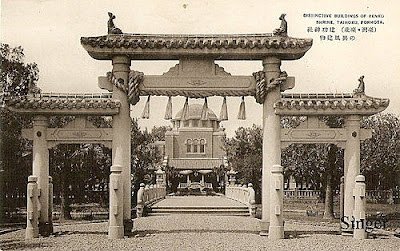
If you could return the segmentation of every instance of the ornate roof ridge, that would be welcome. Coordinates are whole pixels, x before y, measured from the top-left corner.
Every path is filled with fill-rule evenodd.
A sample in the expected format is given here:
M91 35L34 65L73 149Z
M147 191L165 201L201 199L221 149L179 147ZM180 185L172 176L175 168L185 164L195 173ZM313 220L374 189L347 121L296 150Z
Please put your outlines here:
M308 38L296 38L285 36L277 36L269 33L261 34L253 34L113 34L91 37L81 37L81 44L90 46L94 48L104 48L159 49L232 49L284 49L303 48L311 46L313 40Z
M166 34L160 33L124 33L120 34L109 34L98 36L93 36L96 37L108 37L106 36L113 37L135 36L140 37L180 37L201 38L217 38L222 36L225 37L278 37L283 38L285 37L275 35L272 33L205 33L201 34L197 33L164 33Z
M283 94L281 99L274 104L275 111L277 114L286 115L329 114L350 114L371 115L382 111L388 107L390 100L386 98L377 98L365 95L366 94L350 94L346 93L340 94L310 94L304 93L298 94L294 93L292 94Z
M20 96L8 97L4 100L7 107L16 112L38 114L80 114L78 113L87 114L109 115L118 113L121 105L119 100L112 98L111 94L98 94L88 93L84 94L58 93L44 93L30 96Z
M334 99L341 98L339 99L348 98L354 98L354 94L352 93L284 93L283 95L282 93L282 98L287 99L325 99L334 98Z

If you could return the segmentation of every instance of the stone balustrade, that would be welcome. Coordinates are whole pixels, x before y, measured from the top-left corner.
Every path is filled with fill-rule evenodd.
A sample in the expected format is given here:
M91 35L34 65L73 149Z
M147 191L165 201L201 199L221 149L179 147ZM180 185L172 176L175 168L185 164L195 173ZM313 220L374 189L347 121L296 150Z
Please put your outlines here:
M249 213L251 217L255 217L256 210L255 201L255 192L251 183L249 183L247 187L247 185L236 185L238 184L226 186L225 192L225 196L228 198L238 201L248 206L249 210Z
M318 198L320 195L320 190L285 190L284 193L284 198Z
M146 206L150 205L163 198L165 198L166 194L166 187L162 186L152 185L144 185L144 183L141 183L137 195L137 202L136 213L138 218L143 216L143 211Z

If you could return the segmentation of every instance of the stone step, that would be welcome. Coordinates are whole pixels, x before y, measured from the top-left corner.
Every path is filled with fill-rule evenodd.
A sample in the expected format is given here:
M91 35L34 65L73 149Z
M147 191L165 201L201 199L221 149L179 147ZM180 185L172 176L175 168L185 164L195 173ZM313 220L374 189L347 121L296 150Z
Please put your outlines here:
M250 216L249 213L231 212L161 212L150 212L149 211L148 216L164 216L181 214L190 215L190 214L197 215L204 215L223 216L239 216L248 217Z
M154 207L149 210L148 216L153 216L158 215L181 214L204 214L219 215L242 216L249 216L249 212L247 207Z
M248 207L244 206L238 206L234 207L224 206L225 207L217 206L152 206L151 209L153 210L162 209L160 210L166 209L170 209L183 210L190 209L207 210L211 210L215 209L220 210L248 210Z

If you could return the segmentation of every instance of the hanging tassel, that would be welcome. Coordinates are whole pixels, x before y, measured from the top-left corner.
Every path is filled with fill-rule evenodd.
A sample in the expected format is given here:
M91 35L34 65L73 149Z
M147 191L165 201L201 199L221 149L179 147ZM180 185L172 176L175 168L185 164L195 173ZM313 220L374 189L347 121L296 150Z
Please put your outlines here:
M208 120L209 118L208 107L207 98L205 98L204 104L202 110L201 116L201 120Z
M164 118L165 120L169 120L172 119L172 97L170 97L168 98L168 102L167 104Z
M141 117L144 119L149 119L150 107L150 95L149 95L144 108L143 112Z
M220 117L220 121L228 120L228 116L227 107L226 97L224 97L223 100L222 107L221 105Z
M189 98L187 96L186 99L182 112L181 120L188 120L189 112L189 107L188 102Z
M238 117L236 117L240 120L245 120L246 118L245 103L244 97L243 95L242 99L239 109Z

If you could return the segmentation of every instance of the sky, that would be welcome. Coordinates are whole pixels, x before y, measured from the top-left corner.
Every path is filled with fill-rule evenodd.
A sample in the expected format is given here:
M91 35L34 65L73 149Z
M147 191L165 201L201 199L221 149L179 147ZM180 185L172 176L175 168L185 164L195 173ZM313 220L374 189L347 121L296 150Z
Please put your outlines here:
M345 1L341 0L329 1L306 0L302 1L232 0L154 0L126 1L104 0L1 0L1 42L24 47L27 62L37 62L40 72L39 87L45 92L97 93L106 91L97 88L97 76L103 76L112 69L111 61L98 61L91 58L80 44L80 37L105 35L107 31L108 10L116 14L115 25L127 33L165 34L169 33L210 34L270 33L281 24L278 18L282 12L287 14L289 36L301 38L313 38L314 42L312 47L303 58L293 61L283 61L281 69L296 78L296 87L288 92L315 93L349 93L358 86L358 77L365 74L366 95L391 99L390 105L386 111L400 115L400 89L398 83L400 76L400 51L398 47L400 38L400 16L398 12L400 4L393 0L385 1ZM228 98L228 108L229 120L221 123L230 136L240 126L262 125L262 106L256 103L253 97L246 97L247 120L243 121L236 119L241 98ZM143 96L140 102L131 108L133 117L138 117L141 128L171 124L163 119L167 97L151 97L150 119L146 120L140 118L146 100ZM309 32L309 28L335 27L337 36L354 34L342 32L345 27L374 28L375 32L355 32L355 41L321 41L320 36L328 33ZM262 69L261 61L218 61L217 63L233 75L249 75ZM131 69L140 71L150 75L162 74L175 65L177 61L132 61ZM337 21L353 21L356 20L380 20L385 24L351 25L339 25ZM218 116L222 102L222 97L209 98L209 106ZM173 114L177 113L183 106L184 98L173 98ZM333 18L311 18L303 14L331 14ZM333 21L335 24L317 25L317 20ZM335 14L352 15L352 17L334 17ZM381 18L369 18L369 15L381 15ZM191 100L190 103L202 103L202 100ZM366 14L368 18L360 19L361 14Z

